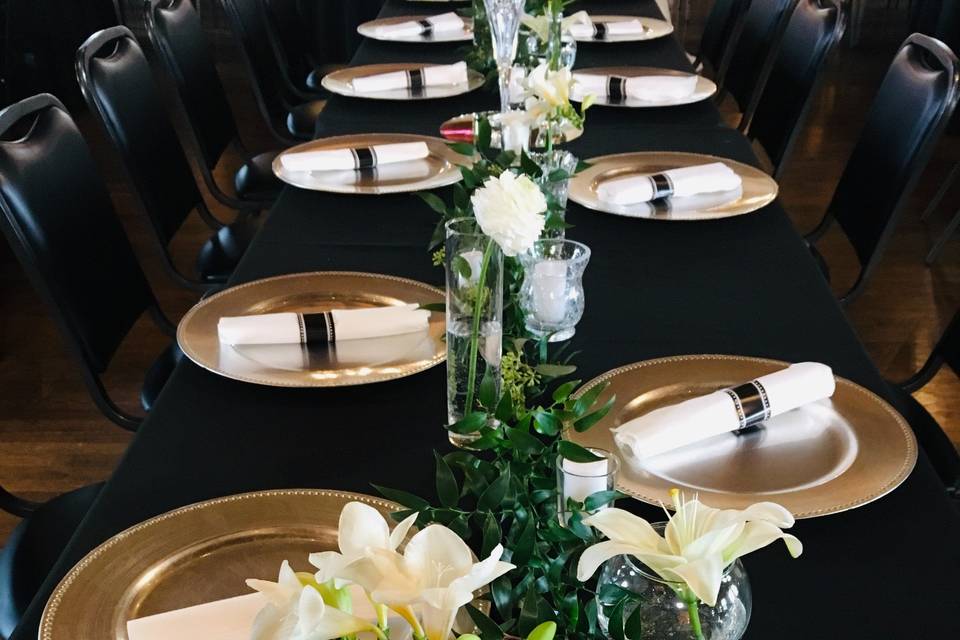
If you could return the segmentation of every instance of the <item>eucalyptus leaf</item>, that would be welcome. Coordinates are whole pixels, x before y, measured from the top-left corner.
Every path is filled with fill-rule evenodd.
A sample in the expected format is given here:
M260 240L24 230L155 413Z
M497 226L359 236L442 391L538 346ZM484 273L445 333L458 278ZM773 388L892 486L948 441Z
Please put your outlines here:
M538 410L533 413L534 428L539 433L549 436L556 436L561 430L563 425L557 417L550 413L542 410Z
M449 507L456 506L459 500L460 494L459 486L455 476L444 458L438 452L434 451L436 466L436 475L435 479L437 494L442 505Z
M588 430L605 417L612 408L617 397L614 395L607 400L601 408L576 420L574 424L574 429L578 432L584 432Z
M599 397L607 387L608 383L601 383L593 386L583 393L576 399L573 410L577 414L581 416L585 414L595 403Z
M561 403L565 401L576 387L580 384L580 380L572 380L561 385L555 389L552 395L552 399L557 403Z
M569 375L576 371L576 366L570 365L546 364L540 364L534 368L537 372L545 376L553 378Z
M444 216L447 212L447 206L439 196L429 192L418 192L414 194L425 202L428 206L436 212Z

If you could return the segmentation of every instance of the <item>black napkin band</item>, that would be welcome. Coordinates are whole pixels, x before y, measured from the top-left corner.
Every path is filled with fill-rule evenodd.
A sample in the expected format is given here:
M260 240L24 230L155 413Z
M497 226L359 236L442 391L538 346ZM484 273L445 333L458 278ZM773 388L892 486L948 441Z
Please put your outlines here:
M425 77L423 68L413 69L407 71L408 88L413 95L418 95L422 93L425 86Z
M432 35L433 31L433 24L429 20L425 19L417 22L421 25L421 35L426 36Z
M724 390L732 400L738 415L740 426L736 432L758 424L770 419L771 415L770 403L765 389L758 380L751 381L733 388Z
M665 199L673 195L674 189L672 181L667 174L660 173L648 176L651 182L653 195L651 200Z
M336 337L335 326L332 313L327 312L323 313L303 314L297 314L300 330L301 345L322 345L335 343Z
M607 84L607 93L610 102L615 103L623 102L626 98L626 86L627 78L620 76L609 76Z
M602 40L606 39L607 33L607 27L605 23L601 22L593 22L593 35L594 39L598 40Z
M354 157L354 168L357 170L371 169L377 167L377 158L375 150L371 147L362 147L360 148L353 148L351 151Z

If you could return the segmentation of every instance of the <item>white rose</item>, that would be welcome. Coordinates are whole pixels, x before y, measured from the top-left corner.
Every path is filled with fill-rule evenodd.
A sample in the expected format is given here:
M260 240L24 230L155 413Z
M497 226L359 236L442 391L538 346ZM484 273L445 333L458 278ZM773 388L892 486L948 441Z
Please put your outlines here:
M529 249L540 236L545 224L546 199L536 184L525 175L517 176L507 170L497 178L491 177L473 195L471 200L476 218L484 234L490 237L498 244L505 255L514 256Z

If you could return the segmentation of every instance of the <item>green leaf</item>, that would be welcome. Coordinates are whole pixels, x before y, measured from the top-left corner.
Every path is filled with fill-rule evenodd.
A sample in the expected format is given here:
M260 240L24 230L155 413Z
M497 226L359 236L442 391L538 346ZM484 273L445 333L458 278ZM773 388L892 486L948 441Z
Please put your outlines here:
M523 173L533 178L540 177L542 173L542 171L539 166L529 156L525 151L521 151L521 159L520 166Z
M468 517L463 514L459 514L445 525L461 538L465 540L470 539L472 533L468 523Z
M558 452L563 458L571 461L581 463L598 461L604 459L598 456L587 449L569 440L563 440L558 443Z
M518 566L525 566L530 560L533 554L536 537L537 528L536 519L530 517L526 523L517 539L512 546L512 552L511 562Z
M492 374L489 366L485 370L479 385L477 398L481 406L491 411L495 410L497 402L497 384L496 380Z
M486 558L497 544L501 542L502 535L500 527L496 517L489 511L484 519L482 534L481 551L481 557Z
M491 618L471 604L467 604L465 607L474 624L475 624L483 640L503 640L504 632Z
M470 168L461 166L460 171L463 178L463 183L466 189L473 190L482 184L482 180Z
M511 394L508 392L504 392L501 396L500 400L496 407L495 414L496 419L504 422L508 422L514 417L514 408Z
M597 492L590 495L584 500L584 509L590 512L594 511L602 507L607 505L616 500L626 497L626 495L616 490L606 490Z
M581 619L586 620L587 630L590 635L596 635L598 632L598 605L595 598L590 598L587 603L584 609L584 615Z
M456 506L459 500L460 494L459 486L455 476L444 458L437 451L433 451L436 462L436 478L435 478L437 494L442 505L448 507L452 507Z
M472 269L469 262L461 255L455 255L451 261L451 267L454 271L456 273L466 280L469 280L472 274Z
M398 503L415 511L420 511L429 508L429 504L426 500L406 491L384 487L372 483L372 486L382 495L388 499Z
M552 171L548 174L547 179L550 182L559 182L570 179L570 174L564 169L559 168Z
M576 400L574 404L573 411L578 415L582 416L591 408L598 398L606 388L609 383L603 383L594 385L581 394Z
M538 410L533 413L534 429L539 433L549 436L555 436L562 430L562 424L558 418L552 414L542 410Z
M580 384L580 380L572 380L561 385L552 393L552 399L557 403L561 403L565 401L576 387Z
M458 183L453 186L453 197L454 207L459 210L464 210L469 204L469 196L463 184Z
M467 156L473 156L475 153L475 147L469 143L463 142L456 142L454 143L448 143L447 146L452 150L459 154Z
M506 430L508 438L516 450L527 455L538 454L543 451L544 447L542 442L528 432L522 429L508 427Z
M505 470L504 472L492 481L483 493L478 500L477 508L480 510L492 510L499 506L504 499L509 488L510 476L509 470Z
M490 585L490 590L491 598L501 618L505 619L512 613L514 606L512 591L512 585L508 576L504 575L493 581Z
M530 633L539 623L539 614L538 595L532 583L527 591L521 606L520 615L518 621L518 631L524 636Z
M579 160L574 172L574 173L578 173L589 168L593 166L592 164L583 160Z
M535 370L542 375L550 378L554 378L569 375L576 371L576 366L570 365L548 364L540 364L535 367Z
M447 211L447 207L444 201L438 196L429 192L418 192L414 194L422 199L428 206L436 212L446 216Z
M642 636L643 626L641 608L637 605L627 619L624 628L624 634L628 640L640 640Z
M492 128L488 119L482 116L477 123L476 146L482 152L486 152L490 150L492 134Z
M615 395L609 398L601 408L596 411L586 415L579 419L574 424L574 429L578 432L584 432L588 430L605 417L612 408L616 399Z
M477 432L488 423L488 416L485 412L476 411L465 415L462 419L451 425L446 428L453 433L462 434L468 434Z
M626 598L618 602L614 607L610 615L609 620L608 631L611 637L615 640L625 640L624 633L624 628L623 615Z
M553 640L556 634L557 626L555 622L551 621L547 621L540 624L531 631L526 640Z
M608 583L600 587L597 593L597 597L602 605L607 606L611 606L624 599L639 599L641 595L612 583Z

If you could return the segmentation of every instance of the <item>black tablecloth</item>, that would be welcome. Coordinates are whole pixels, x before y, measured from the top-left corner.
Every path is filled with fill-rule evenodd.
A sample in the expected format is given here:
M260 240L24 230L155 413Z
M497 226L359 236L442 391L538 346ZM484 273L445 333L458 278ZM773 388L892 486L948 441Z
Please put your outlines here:
M181 505L226 494L266 488L321 487L371 492L370 482L433 495L431 449L445 446L444 367L388 383L340 389L275 389L230 381L186 363L180 365L31 609L15 640L34 638L44 601L60 577L92 547L136 522ZM574 340L580 377L587 378L628 362L673 354L724 353L826 362L843 375L884 396L887 390L784 211L775 204L756 214L698 224L634 220L569 207L570 236L594 248L585 279L588 305ZM883 499L850 512L799 522L794 531L806 545L802 558L793 561L779 545L745 559L756 600L748 638L960 638L960 522L922 452L916 468L904 484ZM236 283L288 272L335 269L390 273L439 284L442 274L430 265L425 247L436 216L411 194L375 197L322 194L287 188L232 279ZM682 108L642 111L593 108L586 134L570 148L583 157L627 150L694 150L755 163L750 146L737 132L721 126L715 107L707 103ZM478 93L465 97L417 103L389 103L333 98L317 126L323 135L380 130L431 133L449 115L495 104L493 95ZM628 45L580 45L578 67L631 63L686 68L688 64L675 39ZM354 61L454 60L456 47L364 42ZM595 12L656 13L653 0L583 2ZM407 13L413 5L400 0L388 0L384 14ZM637 512L658 519L658 509L632 502Z

